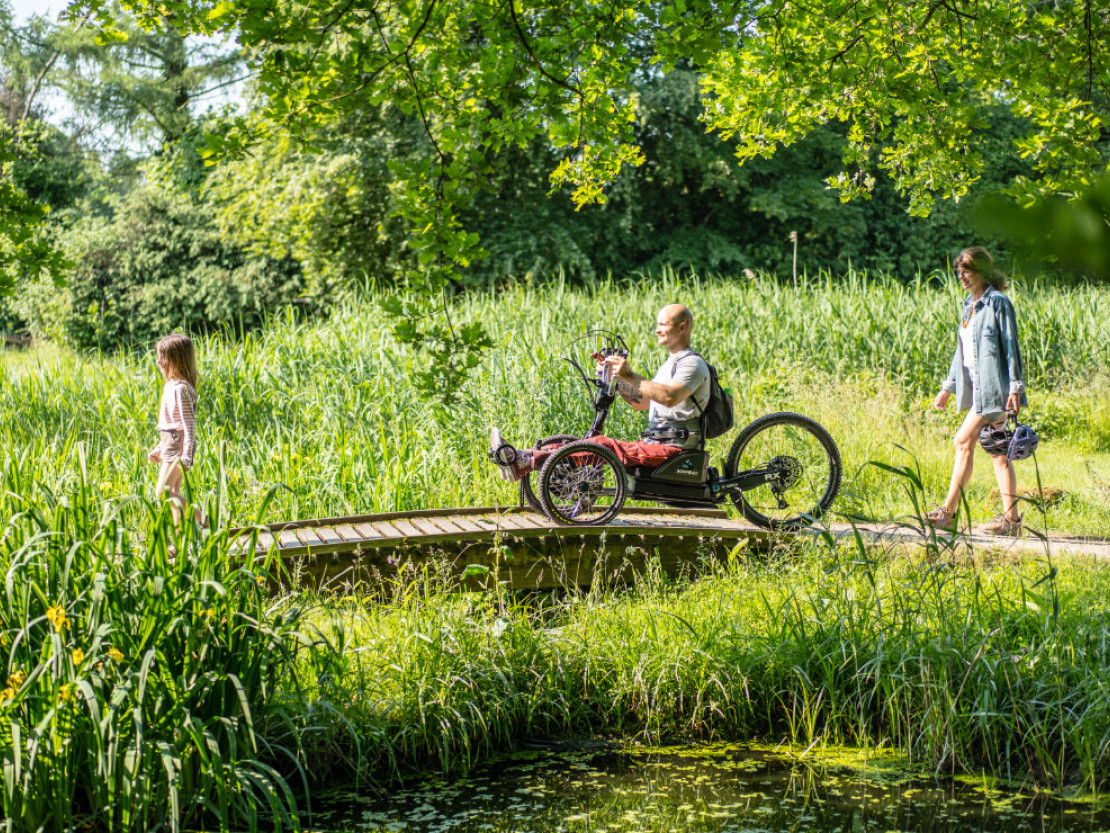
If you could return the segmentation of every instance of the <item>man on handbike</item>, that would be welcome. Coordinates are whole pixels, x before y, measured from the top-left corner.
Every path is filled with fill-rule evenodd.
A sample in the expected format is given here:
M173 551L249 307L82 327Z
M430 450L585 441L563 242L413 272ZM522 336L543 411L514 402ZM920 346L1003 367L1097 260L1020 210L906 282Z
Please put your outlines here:
M690 348L694 317L686 306L672 303L659 312L655 333L658 345L668 350L669 355L653 379L649 380L634 372L622 356L608 356L602 360L616 379L616 392L636 410L649 411L649 423L640 440L632 442L597 435L587 440L611 449L624 466L640 466L654 468L685 450L702 448L700 417L710 395L710 374L706 362ZM560 446L556 444L537 449L515 452L513 463L501 464L495 452L505 444L499 430L494 426L490 434L491 458L498 462L498 470L503 479L515 481L537 468Z

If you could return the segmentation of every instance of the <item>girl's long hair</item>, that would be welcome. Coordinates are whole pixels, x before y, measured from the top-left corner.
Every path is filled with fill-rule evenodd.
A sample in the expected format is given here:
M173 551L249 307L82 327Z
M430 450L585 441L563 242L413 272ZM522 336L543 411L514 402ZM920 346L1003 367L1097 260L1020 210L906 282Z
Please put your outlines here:
M966 248L958 255L953 263L953 268L958 271L963 270L973 273L982 277L985 282L994 289L1005 292L1009 287L1008 282L1004 273L994 265L993 259L987 250L980 246Z
M166 362L166 378L177 378L189 383L195 390L197 386L197 371L194 347L190 338L184 334L175 333L166 336L159 340L156 346L156 354Z

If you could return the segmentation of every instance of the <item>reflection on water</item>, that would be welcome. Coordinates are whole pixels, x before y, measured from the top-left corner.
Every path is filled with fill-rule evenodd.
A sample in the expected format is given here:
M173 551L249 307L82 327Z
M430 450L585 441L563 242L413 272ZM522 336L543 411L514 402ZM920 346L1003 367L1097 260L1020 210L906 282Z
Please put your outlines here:
M938 781L910 774L898 758L847 752L803 759L767 748L744 746L699 746L637 751L600 750L567 752L532 751L515 754L476 772L472 777L448 782L431 779L417 787L392 792L387 799L347 794L315 797L312 828L330 831L392 831L474 833L637 833L641 831L691 831L705 833L841 831L946 831L1109 831L1110 814L1090 804L1030 796L971 779Z

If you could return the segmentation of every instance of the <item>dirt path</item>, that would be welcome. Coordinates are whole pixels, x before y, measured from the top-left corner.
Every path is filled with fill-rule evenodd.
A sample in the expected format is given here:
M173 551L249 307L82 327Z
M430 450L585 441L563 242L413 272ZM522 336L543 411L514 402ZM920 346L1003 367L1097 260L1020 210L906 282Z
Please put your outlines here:
M974 550L1011 553L1024 556L1039 555L1084 555L1100 558L1110 559L1110 540L1093 538L1072 537L1050 532L1045 540L1027 530L1022 538L1009 538L976 533L973 528L972 533L962 532L954 534L937 531L935 541L941 549L969 547ZM933 541L933 533L931 529L924 533L920 527L907 524L894 524L864 523L856 527L869 544L908 545L924 546ZM847 524L834 524L831 531L837 539L850 541L853 535L853 528Z

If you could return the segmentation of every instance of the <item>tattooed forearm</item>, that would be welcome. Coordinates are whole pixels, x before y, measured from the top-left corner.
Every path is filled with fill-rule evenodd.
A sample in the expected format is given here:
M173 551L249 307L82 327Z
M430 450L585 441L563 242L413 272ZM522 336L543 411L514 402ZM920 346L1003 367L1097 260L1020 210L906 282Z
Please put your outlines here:
M618 381L616 387L619 394L627 401L631 403L639 403L643 401L643 396L639 391L638 386L622 381Z

